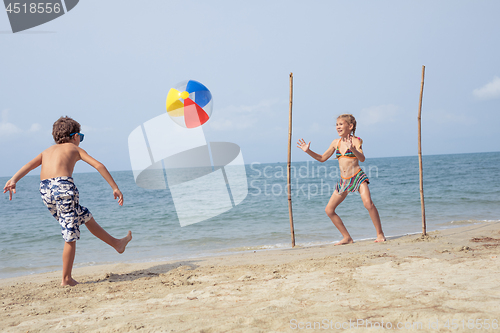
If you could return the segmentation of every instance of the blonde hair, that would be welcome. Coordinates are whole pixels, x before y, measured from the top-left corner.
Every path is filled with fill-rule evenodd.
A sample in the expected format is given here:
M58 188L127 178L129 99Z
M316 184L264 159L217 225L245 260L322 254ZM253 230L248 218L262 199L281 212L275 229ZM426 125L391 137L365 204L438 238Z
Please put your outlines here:
M339 116L338 117L337 119L341 118L342 119L348 122L348 123L353 125L352 134L354 136L355 136L356 124L357 124L356 121L355 117L351 114L343 114Z

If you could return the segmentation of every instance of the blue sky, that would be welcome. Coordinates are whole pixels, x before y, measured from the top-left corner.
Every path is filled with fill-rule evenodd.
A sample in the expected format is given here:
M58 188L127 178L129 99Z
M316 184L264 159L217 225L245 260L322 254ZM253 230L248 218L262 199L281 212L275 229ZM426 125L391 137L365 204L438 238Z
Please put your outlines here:
M143 123L165 112L165 100L169 89L184 80L192 79L202 82L211 90L215 101L212 117L204 127L208 141L227 141L240 145L246 163L287 161L289 72L294 72L293 143L302 137L311 142L313 150L321 154L337 136L334 126L336 117L342 113L353 113L358 121L357 133L363 140L366 157L408 156L417 154L417 117L422 65L426 66L423 111L423 154L441 154L500 151L500 142L496 134L500 121L500 19L500 2L492 1L239 1L100 1L84 0L68 13L50 22L23 32L12 34L6 12L0 14L0 38L1 50L0 73L0 176L9 176L52 143L51 130L53 122L62 115L70 116L82 123L85 140L81 146L112 170L130 170L127 140L131 131ZM292 157L294 161L310 160L309 156L293 146ZM75 172L86 172L94 170L80 161Z

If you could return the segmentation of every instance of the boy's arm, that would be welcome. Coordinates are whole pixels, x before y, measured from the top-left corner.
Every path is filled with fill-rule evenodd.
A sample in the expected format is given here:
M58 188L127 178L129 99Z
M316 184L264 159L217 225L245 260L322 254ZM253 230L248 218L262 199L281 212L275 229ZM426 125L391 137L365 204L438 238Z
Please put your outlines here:
M90 165L95 168L108 183L113 190L114 199L118 198L118 202L121 207L123 204L123 195L119 189L113 178L107 169L103 164L92 157L84 150L78 147L79 153L82 160Z
M6 185L4 187L3 193L5 193L9 190L9 200L12 200L12 196L16 193L16 183L32 170L41 165L42 163L42 154L39 154L39 155L22 167L11 179L7 181Z

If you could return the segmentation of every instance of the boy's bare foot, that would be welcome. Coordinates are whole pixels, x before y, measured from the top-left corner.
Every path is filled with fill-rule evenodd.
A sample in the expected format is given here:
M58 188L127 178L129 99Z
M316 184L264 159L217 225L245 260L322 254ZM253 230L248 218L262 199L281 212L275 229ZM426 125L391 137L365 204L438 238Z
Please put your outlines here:
M61 285L62 286L74 286L80 283L77 282L77 281L72 278L70 278L66 280L64 279L62 280Z
M378 236L374 242L377 243L381 242L385 242L386 240L385 236L383 235L379 236Z
M345 238L343 239L339 242L334 245L344 245L354 243L353 239L349 237L350 238Z
M117 246L114 247L117 252L121 254L122 253L124 252L127 245L132 239L132 234L129 230L127 236L123 238L118 240Z

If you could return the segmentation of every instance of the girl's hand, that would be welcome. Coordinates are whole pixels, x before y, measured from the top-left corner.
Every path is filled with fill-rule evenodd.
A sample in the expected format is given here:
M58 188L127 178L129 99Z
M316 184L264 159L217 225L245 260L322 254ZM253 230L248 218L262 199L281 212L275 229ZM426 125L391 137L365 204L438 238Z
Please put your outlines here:
M297 147L302 149L305 153L306 152L309 150L310 144L312 142L310 142L306 144L307 143L303 140L305 139L300 139L297 143Z
M350 134L346 137L348 138L343 139L343 140L347 147L347 149L352 150L353 146L352 140L352 136Z
M8 190L9 192L9 200L12 200L12 195L16 193L16 182L14 182L11 178L10 181L9 179L4 187L3 193L6 193Z

